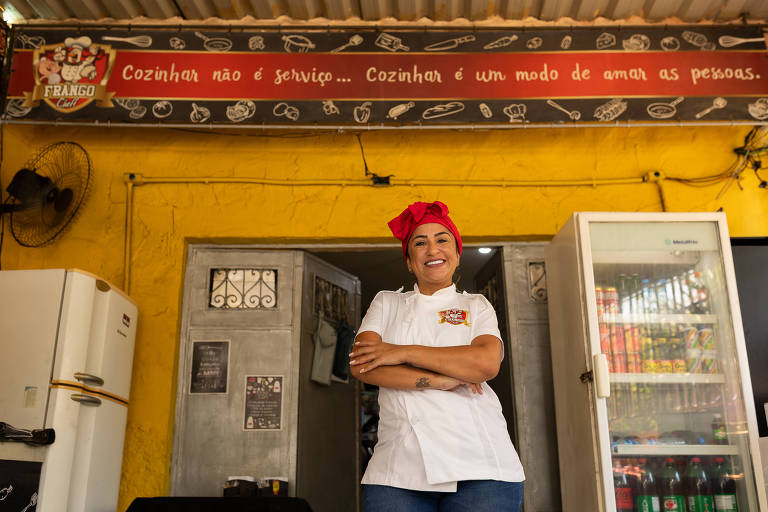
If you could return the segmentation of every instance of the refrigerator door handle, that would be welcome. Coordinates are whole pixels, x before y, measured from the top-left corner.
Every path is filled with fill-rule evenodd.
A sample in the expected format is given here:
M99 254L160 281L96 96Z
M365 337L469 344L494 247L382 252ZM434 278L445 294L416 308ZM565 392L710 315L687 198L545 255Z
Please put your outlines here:
M600 353L593 355L593 360L594 380L596 388L596 393L598 398L606 398L610 396L609 368L608 369L607 355Z
M99 406L101 405L101 399L89 395L81 394L73 394L70 398L74 401L78 402L84 405Z
M82 372L77 372L74 374L74 378L79 381L85 382L94 385L101 386L105 383L103 379L95 375Z

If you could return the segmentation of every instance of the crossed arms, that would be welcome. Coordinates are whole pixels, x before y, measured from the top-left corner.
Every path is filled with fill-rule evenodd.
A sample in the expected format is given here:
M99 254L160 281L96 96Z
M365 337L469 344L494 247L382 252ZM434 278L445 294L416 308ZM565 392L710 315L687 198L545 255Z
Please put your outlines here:
M495 377L498 373L502 356L502 347L499 339L492 335L481 335L472 340L471 345L446 347L432 347L421 345L397 345L384 342L378 333L371 331L365 331L358 334L350 359L351 374L364 383L396 389L430 389L451 390L463 385L469 386L474 393L481 393L481 384Z

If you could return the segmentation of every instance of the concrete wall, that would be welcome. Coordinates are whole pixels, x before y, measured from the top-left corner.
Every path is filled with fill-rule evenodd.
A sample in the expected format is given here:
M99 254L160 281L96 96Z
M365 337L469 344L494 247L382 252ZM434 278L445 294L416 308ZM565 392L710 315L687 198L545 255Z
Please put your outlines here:
M748 128L661 128L546 129L487 132L433 132L363 133L362 138L369 167L374 172L401 180L430 180L426 185L385 188L319 185L287 187L244 184L153 184L135 187L130 292L140 311L119 509L124 510L135 496L165 495L168 489L176 386L175 382L185 248L189 241L267 243L303 242L391 242L386 222L414 200L441 200L450 206L453 218L467 240L541 240L552 236L574 210L661 211L659 192L655 184L599 185L601 179L638 178L657 170L674 177L700 177L724 172L734 161L733 148L741 146ZM93 160L94 186L72 227L50 246L31 250L19 247L7 231L2 253L2 269L78 267L99 275L122 286L126 195L123 173L142 173L147 176L254 177L290 180L363 179L363 167L356 138L351 134L320 134L297 138L288 133L232 132L183 131L167 129L79 128L3 125L2 188L41 144L70 139L84 145ZM750 171L743 180L744 191L734 185L717 201L722 184L701 188L665 181L666 206L670 211L727 211L732 236L766 236L768 232L768 200ZM472 187L473 180L585 180L585 185L574 187Z

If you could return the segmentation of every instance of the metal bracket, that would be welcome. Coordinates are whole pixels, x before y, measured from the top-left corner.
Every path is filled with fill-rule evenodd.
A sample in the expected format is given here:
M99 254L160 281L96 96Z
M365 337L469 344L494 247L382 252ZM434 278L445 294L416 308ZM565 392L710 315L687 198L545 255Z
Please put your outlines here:
M585 372L581 374L579 378L581 382L585 384L588 382L593 382L593 371L591 370Z

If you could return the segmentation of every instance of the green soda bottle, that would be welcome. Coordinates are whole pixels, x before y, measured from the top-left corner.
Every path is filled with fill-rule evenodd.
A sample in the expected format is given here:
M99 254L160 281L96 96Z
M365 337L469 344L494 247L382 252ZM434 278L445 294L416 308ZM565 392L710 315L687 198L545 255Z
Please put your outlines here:
M660 503L658 493L657 483L652 472L648 466L646 459L642 458L639 461L638 470L640 474L640 479L638 493L635 499L635 512L660 512Z
M661 508L666 512L686 512L683 484L679 473L676 466L674 458L670 457L665 460L665 465L660 475L658 484L661 504Z
M715 458L715 467L712 473L712 487L715 509L716 512L738 512L738 508L736 494L736 486L729 469L726 465L722 457Z
M687 469L685 481L687 489L687 497L688 507L687 512L714 512L715 510L713 499L710 487L710 483L705 470L702 466L701 461L699 457L693 457Z

